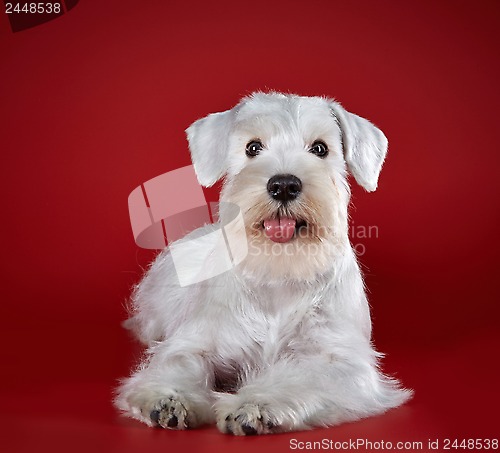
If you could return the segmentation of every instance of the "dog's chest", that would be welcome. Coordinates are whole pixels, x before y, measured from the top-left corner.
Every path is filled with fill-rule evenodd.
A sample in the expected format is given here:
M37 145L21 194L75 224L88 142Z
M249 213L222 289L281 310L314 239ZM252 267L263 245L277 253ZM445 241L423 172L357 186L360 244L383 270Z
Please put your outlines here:
M218 353L226 360L241 362L268 362L285 355L292 355L297 348L311 347L310 338L313 333L318 311L314 296L305 294L293 288L283 287L267 288L257 291L253 291L251 295L243 300L239 306L232 311L232 316L228 319L223 331L219 330Z

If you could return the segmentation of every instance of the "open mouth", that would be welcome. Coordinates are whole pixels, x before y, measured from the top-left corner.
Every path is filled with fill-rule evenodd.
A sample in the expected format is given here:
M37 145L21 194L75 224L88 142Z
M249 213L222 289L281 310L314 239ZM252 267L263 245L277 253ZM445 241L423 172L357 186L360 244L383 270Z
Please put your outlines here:
M296 219L289 217L277 217L267 219L262 222L262 226L265 234L271 241L279 243L286 243L293 239L301 228L307 228L307 223L301 219Z

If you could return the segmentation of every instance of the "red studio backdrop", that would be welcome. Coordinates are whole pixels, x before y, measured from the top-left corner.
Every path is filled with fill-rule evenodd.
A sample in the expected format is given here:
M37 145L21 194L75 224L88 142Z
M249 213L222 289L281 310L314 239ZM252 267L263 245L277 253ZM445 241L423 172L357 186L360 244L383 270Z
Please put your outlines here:
M449 440L498 439L499 369L498 208L500 155L498 142L500 3L496 1L288 1L216 2L179 1L84 0L63 3L63 13L52 20L19 19L0 12L0 132L2 211L1 302L2 365L0 393L0 448L4 451L143 451L180 449L184 451L289 451L297 442L366 440L373 442L422 442L422 452ZM154 253L135 246L128 215L127 196L144 181L191 163L184 132L191 122L211 112L225 110L256 89L335 97L349 110L370 119L384 131L391 143L377 192L368 194L353 184L352 237L360 245L374 321L374 342L386 355L383 368L416 392L410 403L381 416L333 428L255 438L223 436L213 427L187 432L158 431L119 417L110 403L117 380L127 374L142 352L121 328L126 298ZM376 234L364 239L356 227L376 226ZM206 199L217 202L219 186L205 191ZM171 196L182 197L182 186Z

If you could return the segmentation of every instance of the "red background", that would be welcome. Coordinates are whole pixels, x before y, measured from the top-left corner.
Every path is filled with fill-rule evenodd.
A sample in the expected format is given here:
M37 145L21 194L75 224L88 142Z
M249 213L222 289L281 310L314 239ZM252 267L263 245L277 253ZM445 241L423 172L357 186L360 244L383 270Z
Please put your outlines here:
M264 2L98 1L84 0L57 20L13 34L5 14L0 14L0 131L2 211L1 314L2 349L0 441L11 451L57 451L70 448L85 451L139 451L184 447L193 451L288 451L290 438L304 440L365 438L384 441L498 437L499 370L498 299L498 183L499 35L500 3L492 1L465 2L453 1L300 1ZM220 435L213 427L191 432L157 431L118 417L109 402L117 379L127 374L140 353L119 325L125 314L122 304L153 254L135 247L128 218L127 196L137 185L157 175L191 163L183 130L196 118L231 107L242 96L258 88L336 97L347 109L374 121L389 137L390 149L377 192L370 195L353 186L353 224L378 226L379 237L363 241L368 250L362 257L373 310L375 344L388 355L383 367L417 392L409 404L379 417L326 430L243 439ZM206 191L208 200L217 200L217 188Z

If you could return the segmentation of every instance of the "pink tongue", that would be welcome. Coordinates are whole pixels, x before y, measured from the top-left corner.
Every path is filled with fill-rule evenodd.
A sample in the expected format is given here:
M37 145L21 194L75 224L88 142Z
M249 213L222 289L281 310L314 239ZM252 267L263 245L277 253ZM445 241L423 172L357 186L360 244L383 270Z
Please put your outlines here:
M264 229L266 236L274 242L283 243L290 241L293 236L295 230L296 220L290 218L284 217L274 219L268 219L264 221Z

